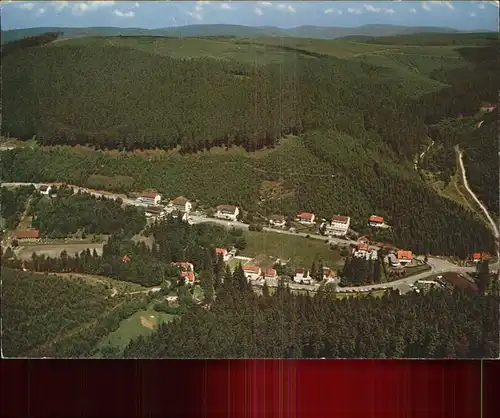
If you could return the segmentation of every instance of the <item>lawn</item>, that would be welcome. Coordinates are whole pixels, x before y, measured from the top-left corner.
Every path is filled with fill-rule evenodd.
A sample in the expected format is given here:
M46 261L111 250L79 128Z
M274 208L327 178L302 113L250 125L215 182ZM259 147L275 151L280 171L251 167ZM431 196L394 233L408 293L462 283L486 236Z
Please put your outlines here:
M294 265L299 266L310 267L314 260L321 260L324 265L331 267L336 265L343 264L342 258L338 250L330 250L328 246L323 242L319 240L306 238L292 235L268 232L261 232L249 231L244 234L246 241L246 248L242 251L240 255L256 258L265 268L270 262L269 258L272 260L278 258L285 261L289 260Z
M157 311L150 309L137 312L128 318L124 319L120 324L119 329L109 334L100 342L99 347L101 349L107 346L114 346L122 351L132 339L139 337L140 335L145 336L151 334L157 327L160 323L169 322L176 316Z

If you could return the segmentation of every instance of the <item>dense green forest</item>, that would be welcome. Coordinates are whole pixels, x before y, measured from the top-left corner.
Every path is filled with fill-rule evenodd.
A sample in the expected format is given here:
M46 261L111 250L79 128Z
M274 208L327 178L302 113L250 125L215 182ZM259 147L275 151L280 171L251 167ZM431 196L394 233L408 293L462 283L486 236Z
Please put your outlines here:
M1 186L0 191L0 219L2 220L0 229L12 229L16 227L20 220L22 215L24 212L29 199L33 194L34 190L34 186L24 186L11 190Z
M176 58L161 40L117 40L118 47L104 38L88 38L18 51L5 58L4 69L5 85L22 86L5 90L3 133L29 139L35 134L42 145L90 144L98 148L117 148L124 151L139 148L178 149L182 152L157 152L141 156L58 147L7 152L1 178L13 181L57 181L63 178L70 183L127 192L153 187L166 196L183 195L206 207L231 202L258 217L279 212L292 217L300 210L314 211L318 216L329 218L335 213L345 213L353 217L353 228L420 253L451 254L464 257L474 251L492 251L493 239L485 227L467 210L439 196L422 181L410 165L430 135L442 152L429 165L439 168L446 182L456 166L451 149L459 140L441 130L443 119L475 114L482 101L494 101L499 81L493 40L482 35L479 48L456 44L457 48L429 46L425 43L400 48L394 45L383 53L370 55L375 45L349 43L339 55L340 42L314 41L294 47L291 39L280 53L281 61L260 66L217 55L220 44L244 45L235 39L192 40L185 44L194 57L200 48L212 48L218 60L204 57L198 59ZM379 235L366 228L366 218L375 212L385 217L394 228ZM244 42L262 49L264 55L276 52L272 39ZM419 61L430 57L443 63L420 66ZM484 173L476 171L474 185L483 182ZM494 203L493 181L487 181L490 199ZM252 153L240 152L239 145Z
M372 297L335 299L335 293L327 287L313 297L293 294L282 284L271 297L266 287L260 297L249 289L241 269L236 269L232 277L227 277L209 309L194 307L179 319L163 325L151 337L140 338L130 343L124 354L126 358L317 358L346 358L367 357L382 358L401 357L424 358L463 358L496 357L498 352L498 301L496 297L461 291L434 290L424 294L413 293L403 296L391 291L381 298Z
M64 238L80 231L84 234L114 234L122 231L131 236L139 232L144 228L146 221L143 210L133 206L122 207L122 203L119 199L115 200L102 197L97 197L84 192L73 193L72 189L62 187L54 190L55 197L50 198L39 196L32 200L29 213L33 218L32 225L40 230L42 235L51 238Z
M120 321L140 309L144 309L147 302L141 297L128 296L109 298L109 289L99 284L90 284L83 279L75 277L71 279L13 270L3 265L2 270L2 354L7 357L88 357L95 353L97 344L103 336L118 328Z
M61 46L52 45L44 48L30 48L10 55L5 59L3 75L7 85L18 86L4 91L5 105L2 132L14 137L31 138L36 134L42 144L90 144L104 148L134 149L139 148L157 148L171 149L180 145L185 152L201 150L214 146L241 145L250 150L271 146L283 135L321 128L333 128L352 135L369 135L374 140L385 142L401 156L410 157L415 153L425 131L419 110L419 103L408 99L437 89L442 85L423 78L404 77L392 68L377 66L365 61L341 59L326 54L313 58L293 50L294 59L264 66L244 65L238 62L209 59L176 59L125 47L116 48L105 42L86 46L72 41ZM404 147L400 139L405 136Z
M47 44L53 42L63 33L59 32L48 32L42 35L28 37L10 42L2 45L0 50L0 54L3 59L8 55L14 52L23 50L27 48L39 46Z

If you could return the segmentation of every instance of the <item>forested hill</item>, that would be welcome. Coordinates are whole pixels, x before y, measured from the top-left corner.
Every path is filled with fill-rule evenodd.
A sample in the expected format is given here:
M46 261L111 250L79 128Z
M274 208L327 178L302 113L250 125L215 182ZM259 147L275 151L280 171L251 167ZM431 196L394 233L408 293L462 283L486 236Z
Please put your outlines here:
M182 195L211 207L228 201L262 217L279 212L293 216L300 210L310 210L328 219L334 212L352 215L354 228L362 232L371 213L381 214L393 227L385 238L418 253L453 254L464 258L473 251L493 251L493 236L471 212L427 187L413 167L413 158L428 146L428 125L447 117L475 114L483 101L495 102L498 83L495 44L478 47L385 45L330 40L258 38L206 38L92 37L64 40L16 51L3 59L3 135L29 139L35 136L44 149L4 152L3 181L64 181L93 187L134 191L153 187L168 197ZM59 148L54 145L90 145L97 148L131 152L110 157L108 153ZM154 157L143 158L137 149L164 149L153 153ZM238 145L252 152L240 154Z
M135 28L101 27L75 28L71 27L57 27L51 28L45 27L9 30L3 31L1 35L2 43L5 43L54 31L63 32L65 38L70 38L86 36L160 36L164 37L171 36L195 37L218 36L251 37L273 36L288 37L299 37L325 39L333 39L348 36L362 35L372 37L431 32L436 33L456 33L460 31L451 28L429 27L414 27L390 25L366 25L352 28L338 27L302 26L296 28L286 29L274 27L253 27L237 25L217 24L202 24L198 25L191 25L153 29Z

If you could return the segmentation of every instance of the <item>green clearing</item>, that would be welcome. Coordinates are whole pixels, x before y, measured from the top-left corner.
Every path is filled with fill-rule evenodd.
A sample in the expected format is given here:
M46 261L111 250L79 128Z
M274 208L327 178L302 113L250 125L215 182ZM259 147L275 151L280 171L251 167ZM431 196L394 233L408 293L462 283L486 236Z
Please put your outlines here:
M272 257L279 258L283 260L289 260L293 265L309 267L314 260L321 260L326 266L333 267L340 263L342 259L339 252L335 250L330 250L328 246L320 240L306 238L292 235L269 232L263 232L249 231L244 234L246 241L246 247L241 253L242 256L257 258L264 267L268 267L271 262L267 257Z
M151 309L146 310L142 310L135 313L131 316L121 321L119 329L112 332L102 339L98 346L100 350L104 349L106 347L111 347L118 348L121 352L125 348L130 341L140 336L145 336L150 335L157 326L162 323L170 322L175 316L161 312L157 312Z
M115 37L90 37L86 38L74 39L63 42L56 42L50 47L59 48L65 48L73 46L104 46L112 48L126 48L140 51L155 55L166 56L177 59L190 59L209 58L223 60L233 60L241 63L262 65L282 63L286 60L295 58L297 52L281 49L279 45L239 42L230 39L176 38L158 38L136 37L125 38Z

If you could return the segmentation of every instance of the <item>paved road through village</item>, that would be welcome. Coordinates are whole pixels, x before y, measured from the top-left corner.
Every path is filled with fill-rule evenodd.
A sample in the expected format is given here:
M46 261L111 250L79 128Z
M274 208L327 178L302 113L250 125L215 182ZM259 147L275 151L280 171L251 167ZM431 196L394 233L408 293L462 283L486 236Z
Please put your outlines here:
M466 273L473 273L476 267L462 267L440 258L436 257L428 257L428 264L431 268L431 270L387 283L353 287L343 287L342 291L367 291L392 287L396 287L402 284L412 284L427 277L447 272ZM106 192L97 191L77 186L69 185L66 187L71 187L75 193L79 191L86 192L98 197L102 196L112 199L121 199L125 205L129 205L145 207L146 205L136 200L128 198L122 195ZM200 216L190 216L191 223L212 223L221 225L227 227L234 227L248 230L249 225L241 222L232 222L225 220ZM287 230L283 230L264 227L264 231L305 237L307 235L312 239L318 239L326 242L326 237L321 235L291 232ZM33 185L37 188L43 184L50 184L48 183L2 183L2 186L9 187L17 187L29 185ZM336 238L335 242L345 245L356 244L356 241L344 239ZM318 287L311 286L292 284L292 288L313 290ZM496 263L490 265L491 270L495 270L499 268L498 258ZM487 217L492 221L491 217Z

